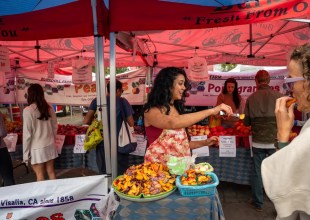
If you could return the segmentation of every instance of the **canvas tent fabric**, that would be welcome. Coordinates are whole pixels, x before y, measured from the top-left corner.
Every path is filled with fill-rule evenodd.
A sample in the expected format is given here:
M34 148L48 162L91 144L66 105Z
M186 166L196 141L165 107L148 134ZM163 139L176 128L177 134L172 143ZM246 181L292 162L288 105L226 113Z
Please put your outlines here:
M133 43L132 48L136 47L148 62L149 66L157 65L160 67L170 66L187 67L190 59L196 55L201 58L205 58L209 65L223 63L231 63L260 66L287 66L287 57L294 48L310 41L310 32L309 23L298 22L285 20L277 20L277 21L225 27L219 27L204 29L173 30L157 31L139 31L123 32L119 33L119 40L128 42L128 37L135 36L136 46ZM309 14L306 18L310 18Z
M67 67L72 65L72 60L82 57L95 65L95 54L94 37L78 37L74 38L63 38L42 40L20 41L0 41L0 46L8 47L9 51L10 61L13 68L20 67L24 68L28 67L31 68L35 65L47 65L48 62L53 62L60 67ZM132 51L127 51L117 46L116 51L117 58L116 63L117 67L140 66L145 66L145 63L140 56L134 57L132 55ZM104 58L105 66L109 66L109 48L110 44L109 40L105 40L104 52L105 60Z
M190 1L178 1L174 2L157 0L111 0L109 4L110 18L110 31L118 31L172 30L187 29L194 29L218 27L247 24L276 20L295 17L300 17L309 14L310 10L310 0L295 1L274 1L268 0L248 1L244 4L237 4L229 6L213 7L209 7L202 4L190 4Z
M10 10L11 14L8 15L8 10L4 7L0 7L0 40L8 41L35 40L63 38L75 37L94 36L94 29L92 9L92 1L88 0L79 0L77 1L72 1L66 4L63 4L51 7L51 3L47 3L44 9L38 6L37 10L16 14L16 10ZM107 26L107 18L108 12L102 0L96 0L97 6L97 26L99 35L104 35L104 31ZM20 2L18 1L11 2L11 8L19 8ZM30 5L24 10L30 10ZM52 2L48 0L45 0L42 2ZM4 5L8 1L3 1Z

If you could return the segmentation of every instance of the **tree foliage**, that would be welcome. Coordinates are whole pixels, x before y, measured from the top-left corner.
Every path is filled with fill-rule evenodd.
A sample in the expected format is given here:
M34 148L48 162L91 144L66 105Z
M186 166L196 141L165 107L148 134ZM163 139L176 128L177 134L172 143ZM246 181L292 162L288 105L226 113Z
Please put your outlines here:
M221 71L223 72L227 72L233 69L238 65L236 64L230 64L232 63L227 64L225 63L226 64L221 64Z
M116 68L116 74L124 73L125 72L129 70L129 68L127 67L119 67L121 68ZM110 75L110 69L111 68L107 67L105 69L105 75ZM94 72L96 72L96 69L94 65L92 68L93 73Z

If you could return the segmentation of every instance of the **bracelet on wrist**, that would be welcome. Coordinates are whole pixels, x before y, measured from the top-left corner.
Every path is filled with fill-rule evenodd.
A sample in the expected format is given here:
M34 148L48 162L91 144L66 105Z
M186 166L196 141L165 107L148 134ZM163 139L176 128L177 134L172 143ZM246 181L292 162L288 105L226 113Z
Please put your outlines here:
M279 149L283 148L289 144L289 142L278 142L278 147Z
M281 149L288 145L290 143L288 142L281 142L277 140L279 139L275 139L275 144L274 145L277 149Z

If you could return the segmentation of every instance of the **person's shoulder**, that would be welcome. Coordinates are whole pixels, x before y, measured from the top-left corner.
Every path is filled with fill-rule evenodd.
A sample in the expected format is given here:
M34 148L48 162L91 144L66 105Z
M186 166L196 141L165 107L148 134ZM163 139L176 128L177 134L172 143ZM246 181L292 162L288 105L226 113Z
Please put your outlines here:
M218 98L223 99L224 99L225 96L226 95L221 92L218 96Z
M36 104L32 103L34 104L31 104L23 109L25 110L23 111L27 111L25 112L29 111L27 112L34 111L36 108Z

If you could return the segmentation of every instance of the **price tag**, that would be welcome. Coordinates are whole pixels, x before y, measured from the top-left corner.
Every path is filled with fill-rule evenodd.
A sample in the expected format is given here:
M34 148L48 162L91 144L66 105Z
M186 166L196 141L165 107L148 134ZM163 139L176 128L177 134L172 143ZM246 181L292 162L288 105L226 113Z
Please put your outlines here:
M81 135L75 135L75 144L73 152L76 153L85 153L86 151L84 150L84 146L85 134Z
M138 156L144 156L146 151L147 141L144 136L145 135L142 135L134 134L135 138L136 136L137 143L137 147L135 151L131 153L130 154Z
M48 72L47 77L48 78L54 78L54 62L48 62L47 69L47 74Z
M197 157L202 157L209 156L209 146L205 146L195 149L192 150L192 153L197 155ZM191 137L191 141L196 141L207 140L207 135L203 135L201 136L193 136Z
M3 137L4 142L5 142L9 152L15 152L16 150L16 145L18 137L19 136L15 133L9 133L4 139Z
M220 136L219 139L219 157L236 157L236 137L234 136Z
M62 148L64 144L65 136L66 135L56 135L55 143L57 150L58 154L61 154Z

